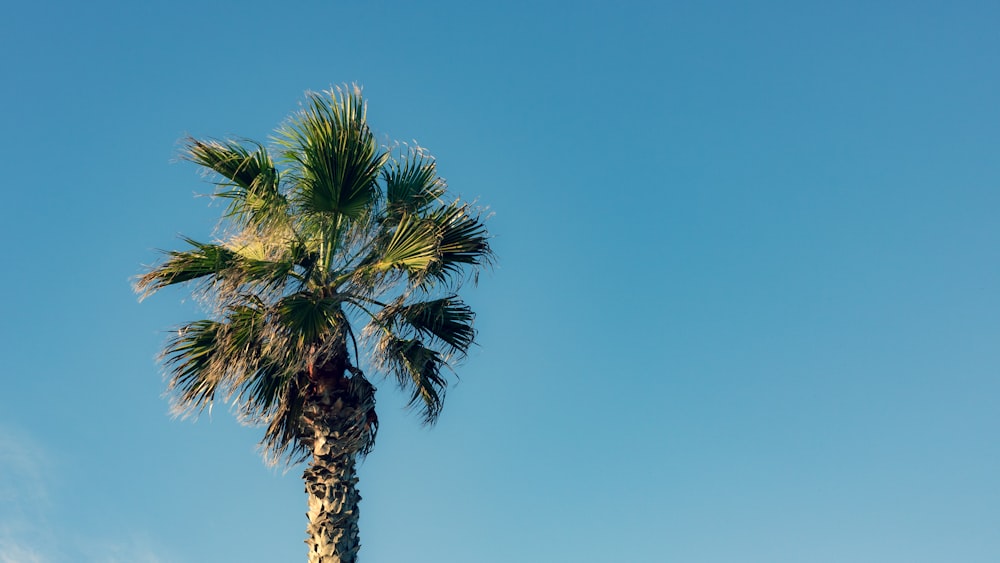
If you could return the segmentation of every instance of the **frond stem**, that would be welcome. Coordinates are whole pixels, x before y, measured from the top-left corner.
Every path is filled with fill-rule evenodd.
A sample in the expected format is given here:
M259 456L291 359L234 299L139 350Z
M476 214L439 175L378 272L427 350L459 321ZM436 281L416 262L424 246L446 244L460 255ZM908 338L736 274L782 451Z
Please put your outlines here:
M350 337L352 341L355 357L355 362L360 364L360 357L359 353L357 340L354 333L353 329L350 323L345 323L347 328L347 332Z

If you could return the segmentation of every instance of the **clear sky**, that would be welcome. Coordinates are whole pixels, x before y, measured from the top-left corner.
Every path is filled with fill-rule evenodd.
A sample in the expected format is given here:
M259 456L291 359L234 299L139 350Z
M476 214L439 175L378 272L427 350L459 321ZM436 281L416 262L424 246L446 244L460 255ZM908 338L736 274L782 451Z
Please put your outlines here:
M3 310L0 332L0 563L263 563L304 561L305 499L297 466L285 472L266 468L255 451L258 429L239 427L223 406L195 422L170 420L155 356L170 327L199 313L182 291L164 292L139 305L128 281L182 234L208 239L221 209L198 195L212 189L190 164L176 162L182 136L265 138L310 91L354 81L364 86L371 122L384 139L415 140L434 154L453 191L489 207L499 265L467 297L477 311L481 344L462 367L437 428L424 429L389 383L380 386L380 442L361 468L363 562L372 563L644 562L721 563L994 562L1000 560L1000 85L1000 6L994 1L525 2L245 1L54 2L10 3L0 19Z

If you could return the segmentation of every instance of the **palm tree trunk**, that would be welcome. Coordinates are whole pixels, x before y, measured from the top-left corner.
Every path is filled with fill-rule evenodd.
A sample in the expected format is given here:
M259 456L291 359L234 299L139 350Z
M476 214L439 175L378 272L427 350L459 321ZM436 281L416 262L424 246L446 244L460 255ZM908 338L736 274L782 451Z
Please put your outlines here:
M308 501L307 544L309 548L308 563L355 563L360 546L358 529L360 495L357 489L356 463L359 457L370 449L376 428L374 387L363 376L360 371L352 368L342 358L346 358L346 350L338 362L332 362L316 372L318 377L314 382L303 405L302 420L312 435L302 441L312 448L312 460L303 474ZM355 376L348 378L343 375L347 370Z
M358 480L355 469L356 453L337 455L324 446L326 441L317 437L313 459L303 476L308 497L308 513L309 523L307 527L309 554L308 563L355 563L360 546L358 522L359 516L358 508L361 497L356 486ZM327 455L317 455L316 450L328 450Z

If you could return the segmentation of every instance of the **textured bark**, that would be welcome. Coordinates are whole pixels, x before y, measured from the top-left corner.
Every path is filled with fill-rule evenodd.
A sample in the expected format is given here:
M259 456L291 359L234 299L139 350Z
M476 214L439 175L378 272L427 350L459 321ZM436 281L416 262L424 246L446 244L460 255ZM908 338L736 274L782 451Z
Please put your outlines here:
M307 515L310 520L307 528L309 552L308 563L355 563L360 546L358 522L359 515L358 508L361 497L356 486L355 459L349 455L332 458L328 456L315 458L304 474L309 508Z
M358 507L361 497L357 489L356 462L360 453L366 450L372 440L374 409L374 388L358 371L353 378L344 377L341 366L328 366L315 382L311 399L304 404L303 419L313 435L306 441L312 447L312 460L303 475L308 501L307 544L309 548L308 563L355 563L360 546L358 528Z

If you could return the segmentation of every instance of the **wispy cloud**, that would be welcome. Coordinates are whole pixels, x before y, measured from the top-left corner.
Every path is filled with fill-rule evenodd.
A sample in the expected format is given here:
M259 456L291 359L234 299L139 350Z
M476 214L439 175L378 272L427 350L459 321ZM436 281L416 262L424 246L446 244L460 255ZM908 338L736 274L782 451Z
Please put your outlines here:
M48 526L46 515L50 502L46 481L51 461L43 448L24 433L5 426L0 426L0 563L48 563L55 560L50 555L46 555L38 546L46 545L43 539Z
M49 563L50 560L29 546L21 545L11 539L0 537L0 563Z
M39 502L48 503L48 496L45 481L51 461L43 448L24 434L7 427L0 427L0 500L9 508L12 504L37 506Z
M22 431L0 424L0 563L55 563L65 561L78 561L82 563L166 563L176 561L164 555L165 550L149 537L134 533L125 537L81 538L75 531L62 528L48 516L58 509L58 502L49 491L59 487L56 457L39 441Z

